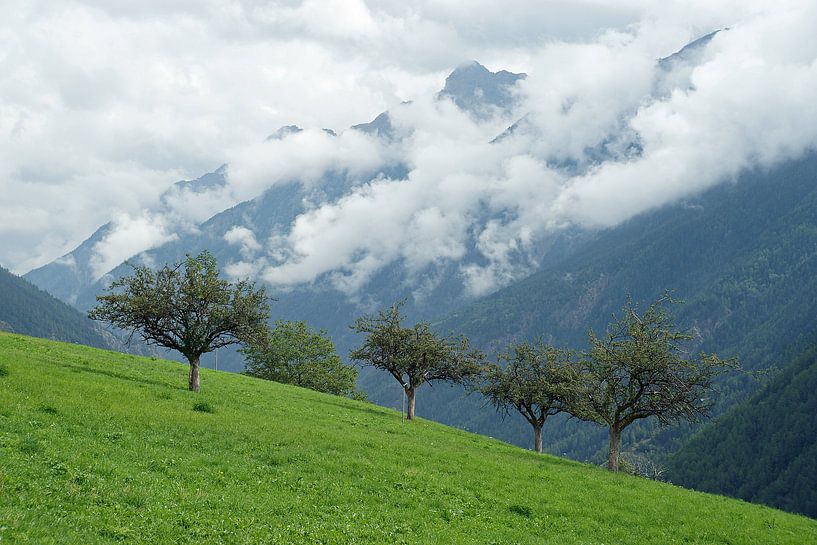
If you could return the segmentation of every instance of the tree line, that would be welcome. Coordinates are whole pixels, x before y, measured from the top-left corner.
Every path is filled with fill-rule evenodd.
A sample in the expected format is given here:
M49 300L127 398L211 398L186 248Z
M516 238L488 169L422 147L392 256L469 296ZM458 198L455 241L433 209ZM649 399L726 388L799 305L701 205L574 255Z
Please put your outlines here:
M707 416L713 400L710 391L715 377L737 366L735 360L724 360L713 354L692 354L687 348L694 337L676 328L669 308L675 302L667 293L642 310L630 298L601 335L589 330L587 349L577 351L539 341L515 341L496 351L494 362L461 335L438 335L427 321L405 326L400 302L373 315L360 316L350 327L364 337L361 345L350 352L350 360L388 372L402 387L408 401L407 420L414 420L418 388L437 382L463 385L469 392L481 395L502 414L519 413L532 427L536 452L542 453L542 430L549 417L561 413L609 428L608 469L618 472L622 432L635 421L653 417L665 425L684 420L695 421ZM88 315L140 336L146 343L165 347L182 353L189 362L188 389L198 392L200 388L199 363L203 354L228 345L239 344L246 359L246 374L348 397L365 397L355 389L357 369L342 362L325 331L315 331L303 322L279 322L269 328L269 299L264 289L247 280L233 284L219 277L216 259L207 251L156 271L144 266L134 266L134 274L115 280Z

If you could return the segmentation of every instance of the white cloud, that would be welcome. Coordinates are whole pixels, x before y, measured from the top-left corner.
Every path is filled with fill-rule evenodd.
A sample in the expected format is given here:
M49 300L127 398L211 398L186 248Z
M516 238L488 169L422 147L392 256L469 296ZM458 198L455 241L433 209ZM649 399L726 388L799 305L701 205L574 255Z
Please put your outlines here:
M265 189L277 183L296 181L305 185L311 185L318 181L326 171L332 169L348 171L352 177L371 171L391 159L384 144L370 136L358 131L345 131L334 137L319 129L307 129L280 139L274 139L262 141L228 151L227 155L229 163L228 172L230 182L229 189L234 195L234 200L238 202L255 197Z
M153 215L147 211L138 216L132 216L127 213L117 214L112 223L112 228L106 236L94 245L94 253L90 263L95 277L99 278L116 266L137 253L160 245L177 238L177 234L169 233L162 217Z
M694 70L691 79L694 91L677 90L668 101L643 105L630 122L644 146L644 155L636 160L605 164L587 175L575 179L554 202L553 216L589 226L613 225L643 210L668 203L701 190L748 167L769 166L779 161L797 156L817 145L817 106L811 98L817 90L817 44L812 31L817 20L817 11L812 8L770 13L734 26L731 30L718 34L709 46L714 50L709 61ZM779 40L782 28L787 34L787 42Z
M309 211L296 219L285 241L292 252L287 262L268 268L263 277L275 284L308 282L330 271L337 287L353 292L385 265L401 260L411 273L440 260L461 261L470 243L480 256L462 261L461 268L468 290L479 295L529 273L536 265L532 244L555 230L570 224L593 228L614 225L638 213L686 197L753 166L768 166L817 146L817 107L811 97L817 92L817 46L812 31L817 20L816 8L793 3L765 12L751 13L712 40L698 66L687 73L688 82L667 97L650 97L655 84L657 59L665 50L661 36L647 22L631 33L610 32L589 43L553 43L532 54L530 77L520 85L528 114L519 131L495 144L486 144L501 126L476 122L443 104L421 100L400 109L396 118L414 131L401 150L412 170L406 180L375 181L334 202ZM597 165L599 152L587 152L605 145L606 160Z
M100 272L271 186L296 180L315 189L326 170L341 170L359 178L355 187L333 202L314 201L287 231L260 242L246 227L236 226L228 235L243 259L231 265L234 276L259 275L284 287L329 274L337 286L353 292L387 264L401 262L411 274L421 274L428 264L458 262L470 292L483 293L527 273L536 265L535 242L565 225L606 226L700 190L755 164L768 165L815 145L817 120L814 103L817 13L809 2L711 1L588 0L547 2L459 0L413 2L342 0L277 3L220 0L123 3L47 0L0 6L0 260L18 273L56 258L115 215L116 230L98 246L94 268ZM430 100L451 67L476 58L491 68L524 71L530 75L519 87L525 121L513 136L488 144L517 117L476 122L446 102ZM647 98L654 85L654 63L693 38L728 25L710 44L702 64L682 75L694 89L680 88L659 102ZM387 108L406 139L388 144L344 127L368 120ZM225 162L230 163L226 186L207 191L172 190L159 200L175 180L199 176ZM401 159L411 171L405 180L366 180L364 174ZM278 127L293 122L307 129L281 140L263 140ZM600 165L591 151L605 145L614 158ZM339 136L328 136L321 127L335 128Z
M36 220L36 224L0 223L0 261L21 273L65 253L109 219L112 208L138 214L141 209L155 206L161 193L179 178L194 178L224 162L231 150L249 147L283 124L296 123L308 127L342 127L367 119L406 96L435 87L440 77L437 71L407 70L396 63L373 63L351 44L342 48L292 33L279 36L257 19L253 3L215 2L140 3L141 7L77 1L7 2L0 5L0 193L0 215L20 214Z
M242 257L251 258L262 248L260 243L257 240L252 230L246 227L240 226L234 226L224 234L224 239L230 244L239 246Z

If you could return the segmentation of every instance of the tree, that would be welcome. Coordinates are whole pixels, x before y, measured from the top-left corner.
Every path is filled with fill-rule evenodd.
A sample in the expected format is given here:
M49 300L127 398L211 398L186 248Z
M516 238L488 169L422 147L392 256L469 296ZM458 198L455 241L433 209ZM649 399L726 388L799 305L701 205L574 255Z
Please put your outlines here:
M533 426L535 451L542 453L542 429L548 417L564 411L570 411L578 393L579 381L579 374L576 368L574 354L568 350L550 346L541 342L519 342L511 345L505 352L498 355L498 363L490 365L484 370L479 386L475 389L486 397L497 410L506 414L513 410L518 412Z
M481 352L470 348L468 340L464 337L442 337L435 334L427 322L420 322L411 327L403 327L401 323L400 304L395 304L388 310L379 312L377 316L365 316L358 318L351 327L355 332L367 334L363 346L351 351L350 358L390 373L402 385L408 400L407 419L414 419L416 390L423 384L436 382L461 383L478 374L483 357Z
M156 271L146 266L133 266L134 274L117 279L109 286L108 294L96 297L100 304L89 312L89 318L108 322L114 326L130 331L131 336L138 332L146 343L165 347L179 352L190 362L188 389L198 392L200 388L199 368L201 355L219 348L248 341L262 334L269 316L269 304L264 288L256 289L254 283L244 280L234 284L220 278L216 259L209 252L205 251L195 257L188 255L182 262L165 266Z
M712 354L691 355L683 348L694 337L676 330L667 305L675 302L666 293L641 313L630 299L624 307L621 315L610 324L604 336L598 338L591 330L589 334L589 351L581 364L583 375L582 401L575 415L609 427L608 470L618 471L622 431L636 420L654 417L663 425L683 420L696 421L707 415L712 403L709 393L714 378L736 365L736 360L723 360Z
M352 396L357 394L355 388L358 371L355 367L343 363L335 350L335 346L325 331L315 331L302 321L276 321L276 325L263 336L248 343L241 351L246 356L245 374L282 383L292 384L322 392L343 396Z

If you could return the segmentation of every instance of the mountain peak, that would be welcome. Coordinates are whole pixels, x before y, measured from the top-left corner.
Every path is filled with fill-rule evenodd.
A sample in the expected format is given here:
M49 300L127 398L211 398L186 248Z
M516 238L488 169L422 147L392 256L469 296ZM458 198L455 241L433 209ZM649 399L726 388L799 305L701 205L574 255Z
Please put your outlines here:
M455 68L449 75L447 79L460 77L469 74L491 74L490 70L476 60L472 60L472 61L464 63Z
M504 70L493 72L477 61L472 61L456 68L446 79L445 85L438 95L438 98L450 98L460 109L484 118L489 115L492 107L496 107L504 109L510 108L515 101L511 90L515 84L527 75L523 73L514 73Z
M388 138L392 138L394 135L394 129L392 125L390 116L388 111L380 113L371 122L354 125L350 128L375 136Z
M716 30L700 37L687 44L679 50L669 56L658 59L659 66L665 70L672 69L674 65L681 63L689 63L697 61L704 50L709 43L717 34L723 30L730 30L727 28Z
M301 133L303 129L296 125L287 125L281 127L274 132L266 138L267 141L274 140L280 140L292 134Z
M698 38L687 44L671 55L658 59L655 87L653 92L656 97L668 97L674 89L692 89L691 72L704 61L708 45L717 34L726 29L716 30Z

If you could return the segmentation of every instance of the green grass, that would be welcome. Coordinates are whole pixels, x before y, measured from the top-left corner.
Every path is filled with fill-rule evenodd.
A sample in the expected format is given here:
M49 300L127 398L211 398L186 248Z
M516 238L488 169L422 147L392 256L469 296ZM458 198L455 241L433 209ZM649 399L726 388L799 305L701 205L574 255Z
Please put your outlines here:
M0 366L8 371L0 379L0 543L154 543L394 544L398 543L551 544L817 544L817 521L721 497L698 493L531 452L423 420L401 426L399 413L371 405L233 374L203 370L201 395L185 391L186 369L180 364L0 333Z
M200 402L193 403L193 410L195 411L207 413L213 413L214 410L211 404L207 402Z

